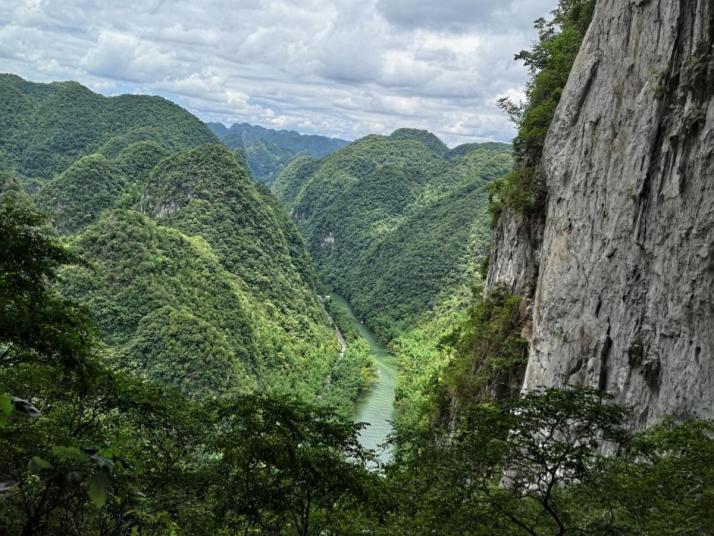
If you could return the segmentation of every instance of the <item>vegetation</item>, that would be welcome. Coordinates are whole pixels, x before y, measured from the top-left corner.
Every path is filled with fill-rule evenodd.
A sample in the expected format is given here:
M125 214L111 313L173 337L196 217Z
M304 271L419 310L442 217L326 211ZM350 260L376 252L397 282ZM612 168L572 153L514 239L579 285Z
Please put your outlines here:
M274 185L274 192L290 209L306 241L324 284L348 298L364 322L384 340L393 339L435 304L437 297L470 280L474 253L484 256L488 239L486 211L488 182L506 172L511 165L510 146L504 144L474 145L455 149L453 155L433 134L403 128L389 137L368 136L318 162L302 159L286 168Z
M500 101L501 107L507 112L519 129L514 142L517 164L514 170L500 181L495 182L492 188L491 210L496 220L504 206L519 212L543 210L546 192L539 168L544 142L557 106L585 34L592 18L595 0L560 0L550 20L538 19L534 24L540 38L531 50L523 50L515 58L524 62L532 75L526 89L526 99L524 103L515 104L506 98Z
M84 301L94 315L106 344L117 349L120 366L132 369L142 363L139 374L156 378L152 372L169 366L176 376L183 368L193 366L200 372L168 383L185 385L185 391L199 392L212 387L217 393L224 392L208 378L223 375L222 381L232 380L231 386L250 384L245 378L246 370L251 370L255 352L255 335L243 300L234 280L222 268L204 240L197 238L189 238L175 230L160 226L135 211L110 211L105 213L100 221L78 236L75 242L75 250L93 263L93 269L81 268L65 269L62 274L64 294ZM231 359L211 360L208 355L231 354ZM197 349L208 350L210 341L216 347L205 355L196 353ZM190 365L197 360L204 360L204 364Z
M74 83L32 84L12 76L0 76L0 111L6 121L0 144L0 533L20 536L81 535L450 536L712 534L714 523L714 422L664 420L660 425L633 434L630 413L603 393L586 387L519 393L526 356L524 301L499 285L484 292L480 274L488 237L486 197L511 209L532 210L542 196L535 164L555 105L592 11L593 1L562 0L551 22L539 21L540 43L520 56L534 73L524 109L503 102L520 124L515 172L498 182L513 161L507 144L468 144L450 150L431 133L403 128L389 137L368 136L320 160L301 155L284 169L272 191L292 210L326 285L347 295L368 324L389 342L400 366L393 460L384 463L359 443L361 424L352 422L353 402L375 378L374 363L344 303L316 297L317 277L300 232L268 188L252 182L242 156L267 173L285 155L326 141L242 125L212 128L228 144L240 139L236 154L218 143L195 118L160 98L101 97ZM335 326L345 335L346 348L337 342Z
M82 158L75 162L62 174L44 185L34 197L38 207L48 214L52 214L52 222L58 231L69 234L77 232L97 219L102 211L115 206L117 200L129 183L128 177L117 167L100 154L94 154Z
M1 210L0 293L6 314L0 315L0 449L0 529L5 534L32 535L67 534L259 534L305 536L323 534L441 535L481 534L488 535L641 534L710 533L714 495L714 425L704 422L666 423L635 436L626 431L627 412L595 390L543 391L465 407L446 438L436 428L403 429L396 438L398 456L378 473L365 468L376 460L358 444L358 427L328 409L310 405L292 397L229 393L195 400L166 387L107 367L90 318L79 304L58 294L53 284L62 266L80 261L48 232L42 217L11 193L2 199ZM474 308L473 316L490 318L501 328L511 301L504 293ZM210 363L222 345L208 334L209 348L198 348ZM191 315L191 311L161 311L156 316ZM470 334L464 342L485 341L488 334ZM603 457L603 447L613 454Z
M54 227L86 262L62 268L57 292L84 305L96 319L105 364L134 378L165 385L195 400L253 392L284 393L336 407L344 415L350 414L352 402L366 385L371 359L356 346L341 357L338 341L316 297L316 276L298 231L267 189L254 185L245 169L223 145L203 143L215 139L195 118L161 99L99 97L77 84L30 84L16 77L2 77L2 89L15 99L14 118L3 134L7 140L26 136L33 117L52 102L53 127L37 134L54 136L53 169L67 167L52 179L50 171L37 180L23 177L13 156L0 160L3 173L2 191L11 192L16 202L47 212Z
M32 83L13 75L0 75L0 114L5 119L0 138L0 163L3 169L12 170L24 176L49 179L68 168L78 158L100 150L107 158L113 158L125 147L137 141L154 140L171 151L213 142L215 138L199 120L173 103L160 97L126 95L108 98L96 94L75 82L43 84Z
M279 200L286 206L293 206L305 182L316 172L320 165L319 161L307 155L299 155L292 160L281 172L271 187L272 191Z
M626 430L627 413L594 390L583 389L570 391L546 390L501 402L474 406L464 411L448 440L431 429L401 436L400 459L393 465L389 480L399 494L395 502L400 506L388 534L498 535L634 534L712 533L708 505L714 490L711 479L713 447L711 423L687 422L677 426L669 422L633 437ZM604 445L608 445L609 457L600 452ZM687 485L680 478L692 478Z
M389 137L394 140L414 140L419 141L432 151L436 156L445 156L449 151L448 147L435 135L427 131L415 129L403 128L395 131Z
M231 149L243 149L248 166L254 179L259 182L271 186L285 167L294 159L298 157L310 156L314 158L323 158L349 143L343 140L321 136L300 134L294 131L276 130L266 128L245 123L235 124L228 128L219 123L207 123L208 128L227 146Z

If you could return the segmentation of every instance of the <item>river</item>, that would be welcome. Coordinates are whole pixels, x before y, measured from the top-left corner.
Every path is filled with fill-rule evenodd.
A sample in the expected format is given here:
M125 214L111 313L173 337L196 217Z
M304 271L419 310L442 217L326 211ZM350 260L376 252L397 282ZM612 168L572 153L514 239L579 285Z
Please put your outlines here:
M384 443L393 430L392 422L394 415L395 390L397 375L397 366L393 355L381 344L377 340L374 334L363 324L356 317L349 303L339 295L332 294L332 300L349 314L362 337L367 341L376 361L378 373L378 378L374 385L358 399L355 417L355 422L361 422L368 423L366 428L361 431L359 439L363 447L376 450L382 463L390 460L392 455L391 447L380 449L380 445Z

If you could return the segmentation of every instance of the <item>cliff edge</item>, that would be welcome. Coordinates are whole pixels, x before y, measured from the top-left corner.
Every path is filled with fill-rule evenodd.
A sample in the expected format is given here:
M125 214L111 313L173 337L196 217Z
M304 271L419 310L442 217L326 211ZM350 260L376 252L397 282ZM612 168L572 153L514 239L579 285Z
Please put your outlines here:
M524 388L587 385L603 388L634 410L638 428L655 422L665 415L714 417L714 0L600 0L548 133L541 164L547 190L545 212L535 217L504 210L495 229L487 286L503 283L529 299L529 320L524 332L530 345Z

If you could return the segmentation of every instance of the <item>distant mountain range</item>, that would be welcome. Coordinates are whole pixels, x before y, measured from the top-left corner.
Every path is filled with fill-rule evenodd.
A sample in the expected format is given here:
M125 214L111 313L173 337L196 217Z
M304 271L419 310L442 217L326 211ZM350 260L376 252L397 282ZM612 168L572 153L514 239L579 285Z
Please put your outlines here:
M229 128L220 123L207 123L206 125L216 137L232 150L241 150L255 180L270 186L283 169L299 154L305 154L320 159L351 143L345 140L316 135L301 134L295 131L271 129L246 123L234 124Z

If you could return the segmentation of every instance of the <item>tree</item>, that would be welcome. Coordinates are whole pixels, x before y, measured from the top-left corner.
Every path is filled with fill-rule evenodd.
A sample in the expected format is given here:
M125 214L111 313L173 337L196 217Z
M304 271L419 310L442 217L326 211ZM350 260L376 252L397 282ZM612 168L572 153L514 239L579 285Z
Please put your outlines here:
M451 434L445 435L432 429L413 436L400 438L402 450L392 473L401 508L397 524L407 524L406 534L524 534L535 536L567 533L574 526L570 497L566 494L572 484L591 480L602 446L623 444L628 439L623 427L626 412L600 393L591 389L553 390L538 391L495 403L464 407L464 414Z
M22 362L34 361L49 362L57 361L63 366L72 368L79 366L92 349L95 333L93 322L87 312L76 303L62 298L53 287L59 268L64 265L81 263L80 259L71 253L45 227L46 218L9 193L0 198L0 364L5 367Z
M221 461L218 468L220 485L216 490L216 502L223 522L246 533L251 530L261 530L267 533L290 533L302 536L322 534L336 523L335 517L340 517L353 501L362 502L378 485L377 476L366 469L364 464L375 459L358 444L357 435L360 426L340 420L329 410L313 407L297 400L281 397L244 396L220 407L219 435L217 441Z

